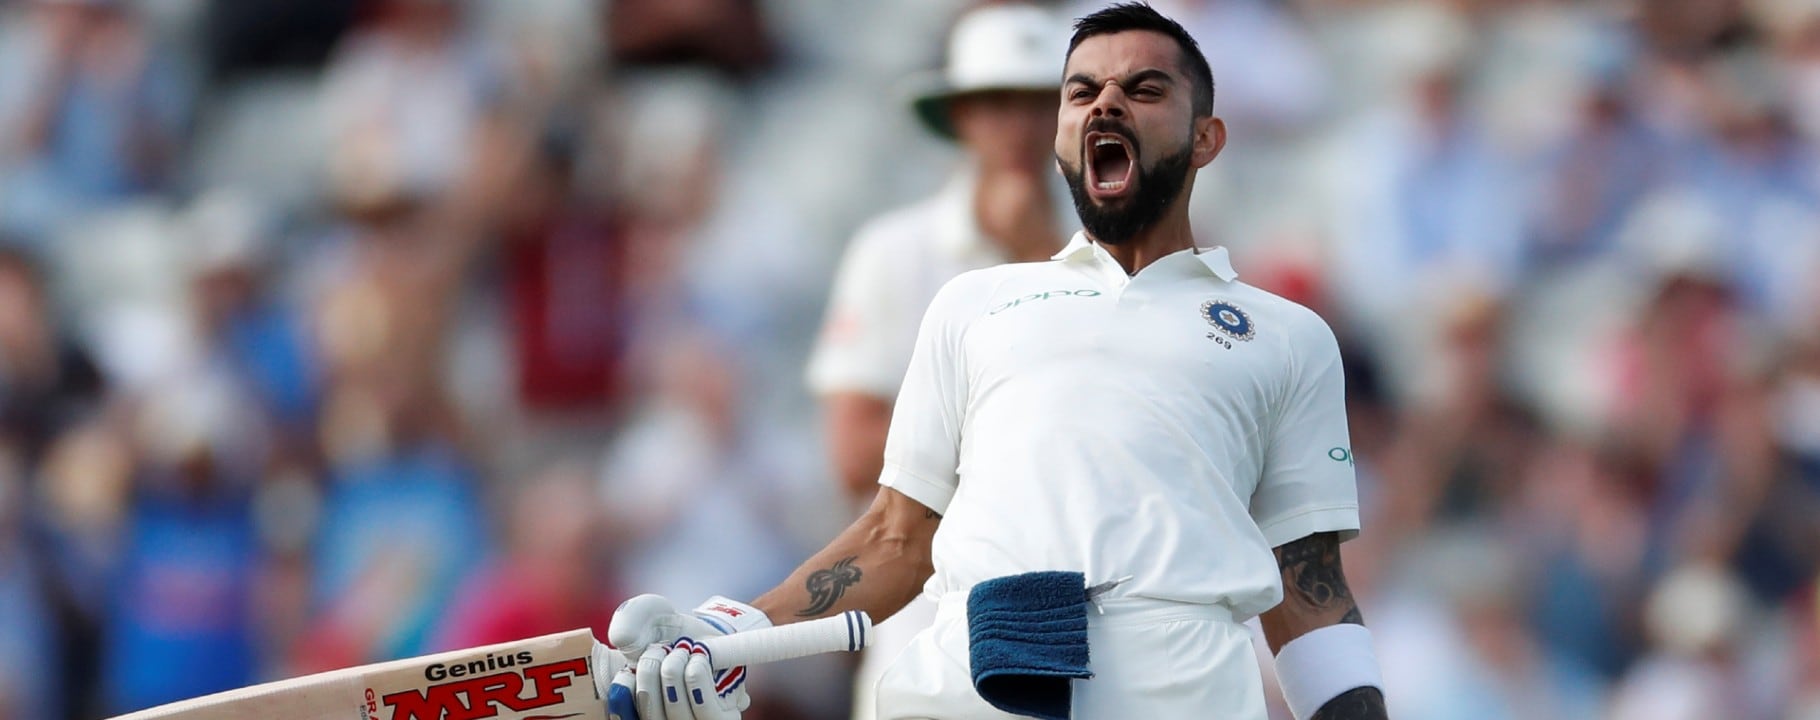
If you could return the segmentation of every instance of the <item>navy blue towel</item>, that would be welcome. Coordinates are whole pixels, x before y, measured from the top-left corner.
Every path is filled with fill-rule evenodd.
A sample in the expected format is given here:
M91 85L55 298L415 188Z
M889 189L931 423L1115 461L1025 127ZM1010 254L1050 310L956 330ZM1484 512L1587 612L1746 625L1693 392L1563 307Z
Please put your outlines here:
M1087 596L1083 573L1044 571L992 579L976 584L968 597L971 673L973 684L980 696L993 706L1005 712L1050 720L1068 720L1071 703L1071 680L1088 678Z

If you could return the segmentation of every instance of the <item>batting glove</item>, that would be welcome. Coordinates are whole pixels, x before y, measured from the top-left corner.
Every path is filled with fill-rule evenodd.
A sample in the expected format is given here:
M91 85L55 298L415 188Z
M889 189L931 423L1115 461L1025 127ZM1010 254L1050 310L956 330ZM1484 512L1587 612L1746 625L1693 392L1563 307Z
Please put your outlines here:
M716 672L711 668L711 657L698 640L772 625L764 613L750 606L717 595L690 613L679 612L665 597L646 594L628 600L617 609L608 627L608 644L621 650L634 665L634 703L642 720L736 720L750 702L744 687L746 668L742 666Z

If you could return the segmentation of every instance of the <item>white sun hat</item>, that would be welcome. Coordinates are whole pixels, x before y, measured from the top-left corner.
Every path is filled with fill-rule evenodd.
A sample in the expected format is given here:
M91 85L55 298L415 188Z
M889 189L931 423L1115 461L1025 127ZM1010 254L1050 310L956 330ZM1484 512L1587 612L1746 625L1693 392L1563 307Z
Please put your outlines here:
M957 97L980 92L1010 90L1059 92L1067 44L1067 24L1058 16L1040 7L1015 3L981 7L961 17L950 35L944 72L921 78L911 103L918 117L932 132L952 140L955 136L948 114L948 104Z

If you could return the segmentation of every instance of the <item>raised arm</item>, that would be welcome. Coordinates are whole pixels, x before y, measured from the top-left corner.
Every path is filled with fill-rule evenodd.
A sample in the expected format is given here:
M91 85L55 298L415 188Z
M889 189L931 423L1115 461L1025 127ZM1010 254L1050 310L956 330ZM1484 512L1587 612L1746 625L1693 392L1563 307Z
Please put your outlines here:
M1259 617L1272 654L1276 655L1286 697L1304 687L1322 695L1337 691L1310 715L1296 714L1300 720L1384 720L1387 716L1382 692L1375 684L1376 668L1370 654L1369 637L1360 632L1343 630L1310 634L1340 625L1363 627L1362 615L1347 584L1342 565L1339 534L1322 531L1274 548L1281 571L1283 602ZM1291 642L1307 638L1302 642L1284 652ZM1297 698L1290 697L1292 709L1296 709ZM1325 665L1311 672L1309 665Z
M931 509L893 489L881 487L868 511L800 567L784 582L752 603L778 625L829 616L848 610L864 610L876 621L883 621L911 601L932 573L931 542L942 518Z

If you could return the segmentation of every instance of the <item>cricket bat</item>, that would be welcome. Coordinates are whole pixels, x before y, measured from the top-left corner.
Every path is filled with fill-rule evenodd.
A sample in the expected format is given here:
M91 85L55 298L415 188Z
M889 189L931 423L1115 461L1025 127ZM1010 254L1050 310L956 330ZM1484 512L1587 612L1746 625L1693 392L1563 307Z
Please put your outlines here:
M608 700L613 694L613 675L625 664L618 651L596 641L588 629L580 629L528 639L355 667L237 689L118 716L115 720L570 720L609 720ZM837 616L701 640L716 670L779 661L828 652L857 651L866 646L872 622L865 612L849 611ZM632 718L627 699L625 718Z

